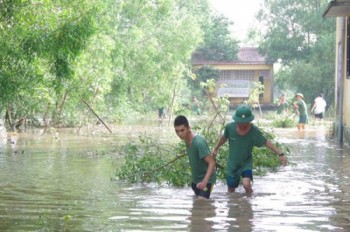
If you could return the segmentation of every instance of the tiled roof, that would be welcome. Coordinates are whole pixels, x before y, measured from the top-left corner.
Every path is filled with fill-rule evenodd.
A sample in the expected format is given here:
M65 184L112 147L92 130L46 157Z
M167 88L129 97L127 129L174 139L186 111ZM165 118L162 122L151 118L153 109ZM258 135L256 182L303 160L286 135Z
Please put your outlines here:
M244 48L240 48L237 54L237 60L231 61L215 61L205 60L197 54L192 55L192 64L195 65L201 65L230 64L273 64L273 62L265 60L265 57L260 54L257 47L242 47Z

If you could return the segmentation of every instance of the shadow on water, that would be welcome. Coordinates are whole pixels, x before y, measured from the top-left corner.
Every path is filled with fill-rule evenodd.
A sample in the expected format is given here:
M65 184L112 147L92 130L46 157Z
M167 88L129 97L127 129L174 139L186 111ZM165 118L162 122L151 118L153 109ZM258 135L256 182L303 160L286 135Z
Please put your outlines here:
M133 185L111 181L115 170L114 164L120 161L115 152L118 146L124 141L137 138L138 134L148 132L167 138L175 136L172 127L161 126L115 126L113 135L93 129L79 134L71 130L62 130L42 136L40 131L35 130L17 134L0 132L0 231L7 231L350 231L350 155L347 149L339 149L327 136L327 128L309 128L302 133L294 129L274 130L280 142L287 144L291 147L290 159L295 165L283 166L276 172L254 177L253 194L248 197L244 192L243 187L239 187L237 193L227 194L225 183L218 183L214 188L211 199L207 201L194 200L192 190L188 188L178 188L154 185Z

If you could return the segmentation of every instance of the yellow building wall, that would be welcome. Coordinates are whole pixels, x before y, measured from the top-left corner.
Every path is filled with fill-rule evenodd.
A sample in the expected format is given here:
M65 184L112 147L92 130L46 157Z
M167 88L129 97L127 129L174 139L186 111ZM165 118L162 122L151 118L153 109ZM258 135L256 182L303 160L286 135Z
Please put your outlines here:
M264 93L262 99L259 99L260 103L263 104L268 104L273 102L273 70L270 70L270 72L271 76L267 77L264 77ZM255 74L254 80L255 82L259 82L259 71L256 71Z
M213 64L211 66L219 70L253 70L254 72L254 82L259 82L259 72L262 71L269 71L270 75L269 77L264 77L264 91L263 98L259 100L260 105L261 104L269 104L273 103L273 91L274 79L273 74L274 76L273 69L273 64L269 65L263 64ZM243 103L247 98L229 98L231 105L235 105ZM199 68L203 66L201 65L197 66L193 67L195 68Z

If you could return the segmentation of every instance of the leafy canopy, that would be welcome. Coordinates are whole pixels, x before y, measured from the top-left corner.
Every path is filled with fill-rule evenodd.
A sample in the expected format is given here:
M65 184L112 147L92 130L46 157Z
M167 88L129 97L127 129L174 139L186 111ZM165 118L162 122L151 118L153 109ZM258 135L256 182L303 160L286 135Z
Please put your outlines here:
M303 93L307 102L311 104L313 100L320 92L324 93L328 103L331 104L334 99L334 79L335 39L335 24L334 19L326 19L322 18L323 11L328 4L326 0L317 1L299 0L265 0L264 8L259 13L257 18L261 24L261 39L259 44L262 54L266 55L268 59L277 62L281 64L281 69L276 75L276 81L280 89L285 91L290 90L294 93L299 92Z

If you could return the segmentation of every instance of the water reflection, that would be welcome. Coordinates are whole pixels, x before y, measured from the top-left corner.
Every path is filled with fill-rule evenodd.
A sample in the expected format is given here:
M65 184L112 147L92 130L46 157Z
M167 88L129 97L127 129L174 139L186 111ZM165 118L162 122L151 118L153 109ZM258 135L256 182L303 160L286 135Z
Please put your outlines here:
M210 200L197 200L193 200L193 202L191 211L191 215L189 218L190 222L190 226L189 227L190 231L212 231L214 223L214 220L216 216L215 207L214 201Z
M248 196L241 196L244 194L236 196L237 200L232 202L231 207L230 207L229 208L228 217L231 218L236 218L237 226L237 230L242 232L247 231L252 231L253 212L252 209L251 203L249 198L252 196L246 197ZM234 225L233 229L235 230L236 228ZM233 203L237 201L236 205ZM230 201L229 202L229 206L230 206ZM232 228L229 230L232 231Z
M228 193L223 194L217 201L217 215L216 219L217 223L214 228L214 229L222 231L252 231L253 212L250 200L251 196L247 196L247 195L242 188L242 192Z

